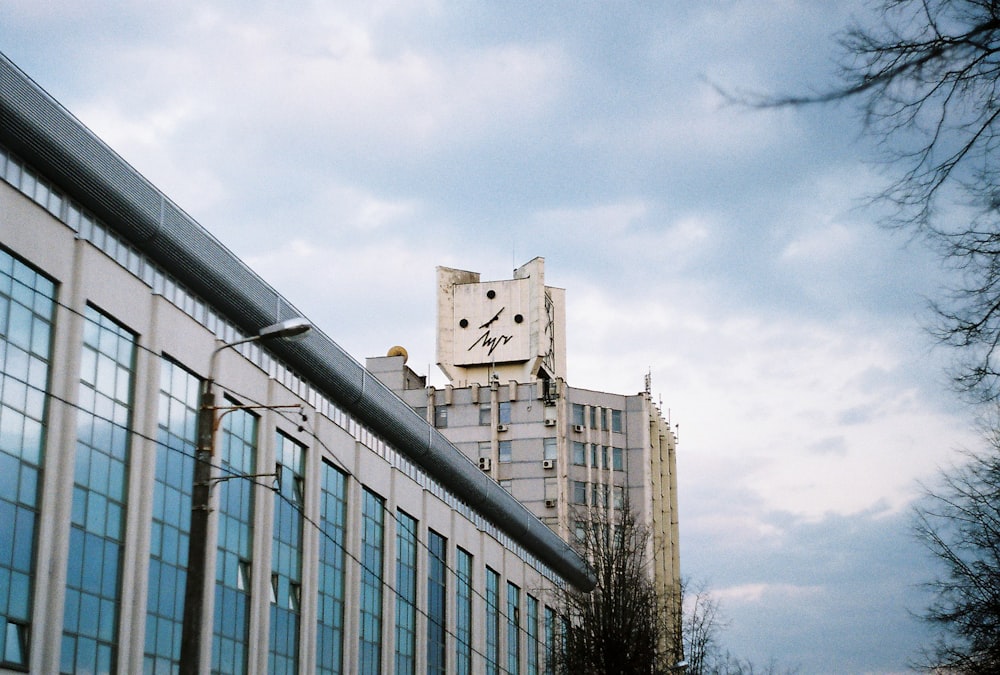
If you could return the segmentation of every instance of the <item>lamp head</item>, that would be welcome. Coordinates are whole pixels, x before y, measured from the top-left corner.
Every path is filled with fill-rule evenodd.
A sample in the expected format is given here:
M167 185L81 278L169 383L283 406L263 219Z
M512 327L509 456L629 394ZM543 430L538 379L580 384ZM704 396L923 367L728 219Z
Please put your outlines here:
M257 337L263 340L281 338L288 338L302 335L309 331L312 327L311 323L303 317L295 317L265 327L259 330Z

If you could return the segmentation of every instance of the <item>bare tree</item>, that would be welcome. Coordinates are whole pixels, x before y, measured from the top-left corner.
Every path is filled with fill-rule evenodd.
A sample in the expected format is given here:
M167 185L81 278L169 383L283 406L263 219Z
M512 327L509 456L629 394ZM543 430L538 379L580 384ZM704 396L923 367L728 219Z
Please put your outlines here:
M934 598L922 617L938 629L938 639L924 654L919 665L929 670L971 674L1000 672L1000 432L994 432L989 450L978 454L969 454L964 463L942 473L940 486L926 492L925 498L915 509L915 534L941 565L939 573L926 586Z
M940 321L935 330L942 341L962 348L954 376L960 389L986 401L1000 398L1000 177L998 121L1000 109L1000 4L995 0L878 0L875 19L870 27L855 23L841 34L839 42L843 56L839 83L829 90L806 96L768 97L738 96L740 101L768 107L850 100L859 103L865 128L878 140L892 174L888 186L875 198L893 206L888 223L928 237L940 249L943 259L957 271L955 284L935 304Z
M583 535L578 544L582 554L590 561L597 578L596 588L588 594L565 589L557 602L563 617L562 649L555 654L555 672L568 675L635 674L667 673L681 660L679 640L675 630L677 622L672 600L657 594L650 566L650 534L626 505L613 520L608 517L608 511L596 508L580 514Z
M706 675L714 671L716 663L720 661L722 653L719 641L719 632L726 627L726 622L720 611L719 601L710 594L703 582L698 582L695 588L691 588L691 581L686 579L683 583L684 622L683 633L684 650L687 663L687 672L691 675Z

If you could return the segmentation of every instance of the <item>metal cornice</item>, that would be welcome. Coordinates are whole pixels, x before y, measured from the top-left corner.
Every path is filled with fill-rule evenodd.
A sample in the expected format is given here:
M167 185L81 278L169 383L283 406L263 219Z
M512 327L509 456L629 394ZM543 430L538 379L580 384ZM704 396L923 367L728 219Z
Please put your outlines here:
M6 56L0 53L0 141L198 295L250 335L273 322L300 315L294 307L14 65ZM320 330L314 330L299 342L276 343L268 348L311 384L424 469L427 473L575 587L590 591L597 582L590 567L573 549L470 461L439 432Z

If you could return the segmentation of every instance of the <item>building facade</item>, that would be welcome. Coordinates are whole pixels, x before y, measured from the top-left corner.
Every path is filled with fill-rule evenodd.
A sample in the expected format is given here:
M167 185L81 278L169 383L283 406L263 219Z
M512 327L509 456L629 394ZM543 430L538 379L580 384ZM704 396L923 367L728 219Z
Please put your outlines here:
M653 575L660 597L670 599L679 623L681 599L676 461L677 434L646 390L629 396L570 387L566 381L565 290L544 285L544 260L538 257L515 270L512 279L484 281L477 272L438 268L437 362L450 381L444 388L427 387L427 379L405 366L405 350L396 347L386 356L366 359L367 367L454 443L467 457L569 543L582 538L591 518L613 523L626 505L649 531Z
M0 54L0 673L172 673L181 670L181 642L194 637L202 646L196 670L219 673L544 673L555 638L554 589L568 584L587 591L595 582L584 560L443 436L317 328L295 341L255 340L267 327L298 318L299 312ZM191 550L201 543L206 554L201 631L185 629L184 608ZM207 414L215 428L209 441L211 477L196 484L200 417ZM192 494L201 486L210 490L206 537L192 541Z

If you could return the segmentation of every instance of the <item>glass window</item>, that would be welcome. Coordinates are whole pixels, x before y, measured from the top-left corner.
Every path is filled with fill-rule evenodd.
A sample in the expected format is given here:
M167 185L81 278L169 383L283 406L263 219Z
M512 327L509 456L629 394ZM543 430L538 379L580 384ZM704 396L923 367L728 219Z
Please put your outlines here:
M166 672L179 668L181 631L182 627L191 507L191 495L197 438L196 428L201 384L197 378L172 361L164 358L161 362L157 454L153 499L147 605L145 653L145 671Z
M318 583L317 616L317 672L323 675L339 675L343 669L344 591L347 475L324 460L321 471L319 568Z
M623 424L622 411L613 409L609 412L611 412L611 428L612 432L619 433L623 432Z
M358 667L361 675L381 675L382 667L382 624L384 503L382 498L366 488L363 492L362 509L362 558L360 600L360 621Z
M395 671L396 675L413 675L416 667L416 618L417 586L417 521L403 511L397 511L396 562L396 598Z
M272 542L272 599L270 610L269 673L273 675L289 675L297 673L299 664L300 598L302 575L301 555L303 530L305 447L278 431L275 435L275 460L279 475L279 487L274 499L274 524Z
M33 556L40 494L39 483L46 414L46 401L55 292L55 284L0 248L0 397L0 521L7 530L0 533L0 628L0 663L18 668L25 668L29 661L28 640L35 575Z
M599 418L599 411L600 409L596 406L591 406L589 410L590 414L589 416L590 420L589 427L596 430L599 426L598 422Z
M624 455L623 448L619 447L612 447L612 466L615 471L620 471L624 470Z
M221 675L243 673L247 671L249 636L250 596L249 577L253 558L254 484L252 479L236 478L257 473L256 449L257 445L258 417L248 411L235 409L226 412L222 420L219 454L221 465L220 477L227 479L218 482L214 489L218 491L218 528L212 658L212 672Z
M490 441L479 441L478 444L478 457L482 458L485 457L491 457L492 451L492 445Z
M447 539L434 531L428 530L428 576L427 599L427 673L442 674L446 673L446 643L447 571Z
M117 657L117 635L121 556L123 548L129 449L135 336L92 307L87 307L81 361L81 375L77 423L77 438L74 471L74 507L72 516L69 559L85 560L85 564L68 566L60 672L108 672L115 668Z
M544 628L545 634L544 638L545 650L545 675L555 675L556 667L556 644L557 646L556 633L557 628L555 610L549 606L545 606L544 611Z
M575 504L586 505L587 501L587 483L580 481L573 481L573 503Z
M600 446L597 444L591 444L590 449L590 465L594 468L600 468L599 457Z
M508 440L498 442L499 460L502 463L510 463L512 460L512 442Z
M539 605L538 599L528 594L526 596L525 630L526 638L526 657L527 675L538 675L539 671L539 646L538 623L539 617L538 613Z
M521 634L520 625L520 588L509 581L507 587L507 674L512 675L520 675L520 638Z
M585 407L581 404L572 404L572 424L578 426L585 426Z
M510 425L511 421L511 402L500 402L498 409L498 424Z
M500 651L500 579L499 574L487 566L486 571L486 669L487 675L499 675Z
M613 489L614 508L619 509L624 508L624 487L620 486L615 486Z
M435 406L435 428L448 428L448 408L445 406Z
M491 419L492 413L490 404L481 404L479 410L479 426L487 426L491 425Z
M543 459L550 460L557 460L557 439L553 437L543 439Z
M582 466L586 466L586 444L578 441L572 441L572 461L574 465Z
M456 675L471 675L472 651L472 555L461 548L456 549L456 583L455 598L456 602L455 631L456 665Z

